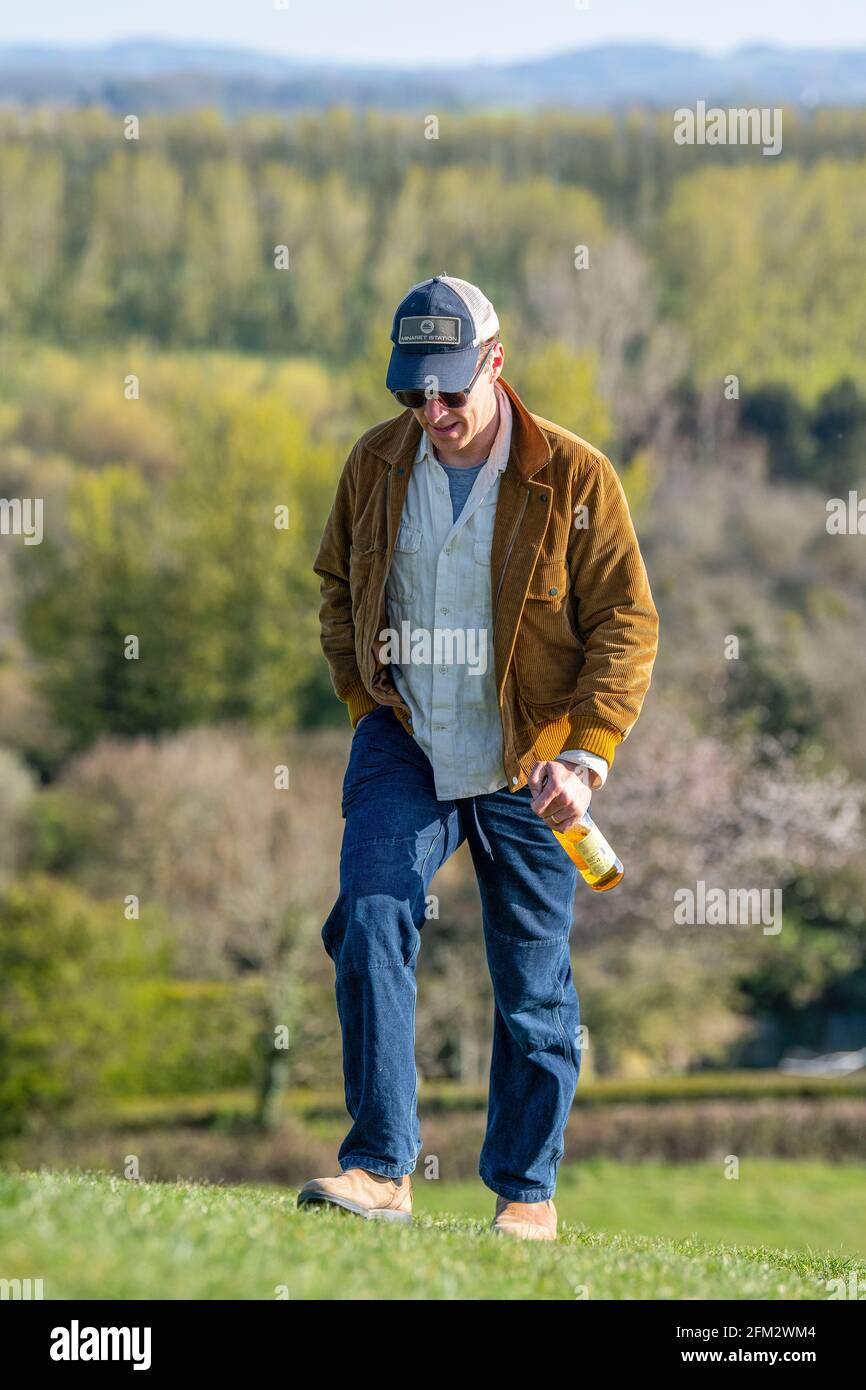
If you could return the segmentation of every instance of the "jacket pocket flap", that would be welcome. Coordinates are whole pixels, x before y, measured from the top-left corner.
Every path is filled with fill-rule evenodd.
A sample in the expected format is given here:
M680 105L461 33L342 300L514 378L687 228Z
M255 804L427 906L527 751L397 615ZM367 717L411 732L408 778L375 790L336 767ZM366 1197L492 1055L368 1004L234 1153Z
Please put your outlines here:
M545 600L553 604L560 603L567 597L569 579L567 567L561 560L540 561L536 566L531 579L528 591L528 598Z

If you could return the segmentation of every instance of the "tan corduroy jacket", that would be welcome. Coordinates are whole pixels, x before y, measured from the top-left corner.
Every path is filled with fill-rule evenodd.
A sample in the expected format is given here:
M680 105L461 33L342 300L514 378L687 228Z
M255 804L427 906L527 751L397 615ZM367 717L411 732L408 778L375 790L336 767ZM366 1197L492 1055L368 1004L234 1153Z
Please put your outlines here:
M569 431L529 412L511 387L499 378L513 405L511 451L500 484L491 554L493 648L502 730L505 773L513 791L524 785L535 764L578 746L613 762L615 750L635 723L648 688L657 647L658 618L625 496L614 468L605 456ZM368 430L354 445L345 464L314 566L321 579L321 641L337 696L347 704L352 725L379 703L390 704L409 734L411 714L378 655L386 626L385 586L421 429L410 409Z

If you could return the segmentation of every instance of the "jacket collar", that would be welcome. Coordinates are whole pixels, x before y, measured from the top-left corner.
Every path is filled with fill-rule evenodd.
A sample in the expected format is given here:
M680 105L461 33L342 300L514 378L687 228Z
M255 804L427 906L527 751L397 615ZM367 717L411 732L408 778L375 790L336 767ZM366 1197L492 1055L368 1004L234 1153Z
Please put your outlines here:
M551 448L544 434L515 391L501 375L498 380L508 396L512 406L512 431L509 464L514 466L522 479L526 480L547 464L551 456ZM388 421L369 435L366 441L367 449L390 465L400 463L408 467L414 460L423 430L408 407L402 414Z

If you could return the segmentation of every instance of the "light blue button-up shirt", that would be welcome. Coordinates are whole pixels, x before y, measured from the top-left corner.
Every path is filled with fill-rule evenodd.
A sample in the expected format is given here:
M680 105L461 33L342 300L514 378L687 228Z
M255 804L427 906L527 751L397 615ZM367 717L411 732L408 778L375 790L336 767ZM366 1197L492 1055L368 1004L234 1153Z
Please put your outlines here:
M496 386L500 424L489 456L480 470L460 514L454 519L447 475L425 431L418 445L386 587L386 607L392 639L391 672L397 689L411 711L413 735L432 764L437 799L458 799L496 791L506 785L494 663L490 556L500 480L510 453L512 413L507 394ZM582 750L571 750L561 755L597 773L603 784L607 773L607 761Z

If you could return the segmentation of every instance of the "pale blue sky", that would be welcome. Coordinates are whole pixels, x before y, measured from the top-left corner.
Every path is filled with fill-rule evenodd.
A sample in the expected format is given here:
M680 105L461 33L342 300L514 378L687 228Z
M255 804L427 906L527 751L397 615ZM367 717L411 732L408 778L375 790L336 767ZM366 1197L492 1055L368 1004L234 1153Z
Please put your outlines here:
M273 0L74 0L37 0L16 6L5 0L0 15L0 42L35 42L87 45L127 37L164 37L233 45L300 57L354 63L449 65L533 56L606 41L654 41L720 52L744 43L771 42L783 46L866 47L866 2L862 0L674 0L591 0L586 10L571 0L377 0L288 0L286 9L277 9Z

